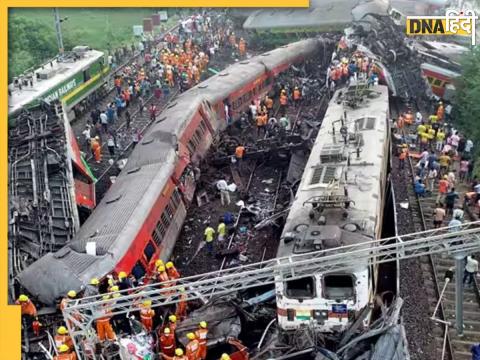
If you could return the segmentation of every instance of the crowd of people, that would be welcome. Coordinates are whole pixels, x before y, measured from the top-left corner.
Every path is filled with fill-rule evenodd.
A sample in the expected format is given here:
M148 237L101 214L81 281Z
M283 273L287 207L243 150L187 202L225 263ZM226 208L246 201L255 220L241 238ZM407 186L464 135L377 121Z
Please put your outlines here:
M469 189L464 195L463 200L469 205L475 206L480 210L480 186L478 180L473 177L474 162L473 155L473 141L462 134L446 122L450 120L451 105L447 105L446 111L443 102L439 102L435 113L424 119L420 112L413 114L412 109L400 114L393 124L394 131L401 133L401 129L406 129L416 149L419 149L418 160L415 166L416 175L414 185L415 193L419 196L424 197L437 191L436 202L437 206L444 207L447 215L453 215L457 202L459 208L463 208L463 202L457 201L461 198L455 189L460 184ZM399 147L399 169L404 170L407 156L412 156L406 139L402 139L406 141ZM441 227L440 215L438 215L435 226Z
M113 342L118 340L117 332L125 336L133 333L129 318L124 314L112 314L112 308L116 302L122 303L122 297L129 294L133 289L141 283L163 283L162 288L167 289L176 285L176 280L180 279L180 274L171 260L166 263L159 259L150 261L148 273L142 279L137 279L132 275L120 270L117 276L111 275L107 276L106 281L101 282L96 278L92 278L90 282L80 294L71 289L60 302L59 309L63 310L68 306L68 302L82 297L86 297L103 295L101 299L108 302L103 303L100 310L103 316L97 319L95 326L98 342L103 343L107 341ZM167 360L173 359L180 360L206 360L208 327L206 321L200 321L197 330L186 334L188 341L184 349L177 343L176 332L177 322L187 319L188 313L188 305L185 290L181 287L178 302L174 311L166 315L169 319L166 324L162 323L160 316L156 314L151 299L144 299L138 306L137 317L142 325L143 331L148 334L157 333L156 352ZM73 360L77 359L72 339L67 330L67 326L63 325L56 329L57 334L54 339L58 354L53 360ZM34 332L39 333L41 324L34 324L38 322L36 307L27 295L21 294L16 303L21 306L22 316L33 322ZM238 349L235 358L248 360L247 348L239 341L232 338L227 342ZM223 354L221 358L225 360L230 360L229 354ZM174 295L176 291L166 292ZM220 225L218 232L222 232Z
M223 49L231 49L234 57L243 57L247 55L246 41L242 38L238 38L233 31L233 23L221 16L209 16L205 13L192 16L180 22L178 32L169 32L159 39L144 36L137 44L137 49L140 53L139 60L118 70L114 78L115 99L103 109L96 107L90 112L90 119L82 133L82 143L86 153L91 153L97 163L102 162L102 147L106 146L111 157L115 157L116 149L125 150L131 143L133 147L141 140L141 130L133 125L136 117L148 112L149 120L154 122L160 110L153 101L148 107L146 102L153 96L158 100L163 97L168 97L174 87L184 91L199 83L208 70L210 59Z

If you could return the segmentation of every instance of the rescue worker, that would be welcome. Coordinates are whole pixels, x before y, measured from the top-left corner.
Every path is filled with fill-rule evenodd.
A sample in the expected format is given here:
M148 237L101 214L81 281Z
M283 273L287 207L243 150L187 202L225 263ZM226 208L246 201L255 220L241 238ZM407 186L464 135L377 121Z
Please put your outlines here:
M59 354L57 356L53 357L53 360L76 360L77 358L75 352L70 352L70 348L65 343L58 348L58 352Z
M176 280L180 278L180 275L173 262L169 261L170 262L167 262L165 266L167 270L167 274L169 279L172 280Z
M22 316L24 315L33 317L37 317L37 310L35 306L31 301L26 295L22 294L15 303L16 305L20 305L21 307L21 312Z
M107 339L113 341L117 338L113 330L110 322L111 316L111 311L108 303L102 304L102 311L104 316L96 320L96 327L98 339L101 343ZM107 295L102 296L102 300L109 300L111 296Z
M296 109L299 105L301 100L301 93L300 89L297 86L294 88L293 95L294 105Z
M238 46L239 53L240 57L244 57L246 54L246 43L244 39L242 38L241 37Z
M187 338L189 341L185 347L185 352L188 359L189 360L197 360L198 358L199 346L199 342L196 338L195 334L191 332L186 334Z
M239 340L232 338L230 338L226 340L229 344L237 348L237 351L231 354L230 359L233 360L249 360L249 357L248 348L242 344Z
M175 334L175 332L177 324L177 317L175 315L171 315L168 317L169 321L168 328L169 328L171 333L174 334Z
M95 159L96 163L100 163L102 158L101 150L101 146L99 142L100 139L97 135L95 138L91 140L91 149Z
M178 347L175 351L175 356L172 357L167 355L163 353L161 353L162 357L166 359L167 360L188 360L188 357L185 355L184 354L183 350L179 348Z
M175 355L175 351L176 343L174 334L172 333L168 327L163 330L163 332L160 337L159 344L161 353L167 356L172 357Z
M218 241L224 241L226 236L226 225L224 222L223 218L221 218L220 217L219 222L217 229L218 237L217 236Z
M67 293L67 297L63 298L59 305L60 311L63 311L66 307L68 301L71 300L75 299L77 295L76 291L72 290L71 290Z
M184 288L180 288L180 294L179 299L181 300L177 303L175 315L178 319L182 320L186 318L187 312L187 296Z
M97 278L93 278L89 281L91 282L85 288L83 296L86 297L95 296L99 294L99 281Z
M285 90L282 90L280 96L279 100L280 102L280 113L283 117L286 113L288 102L288 98Z
M155 314L155 310L151 309L152 301L150 300L145 300L142 305L144 306L140 309L140 314L141 322L147 332L151 332L153 327L153 318Z
M131 282L127 275L127 273L123 271L120 271L118 275L118 287L119 289L113 291L119 291L127 290L133 287Z
M241 144L240 144L236 147L235 152L235 154L236 164L241 174L243 171L243 158L245 154L245 147Z
M213 239L215 232L215 231L210 225L210 223L208 223L206 228L204 232L206 245L207 247L207 251L211 256L213 253Z
M197 340L198 338L199 345L198 358L202 360L206 360L207 348L207 337L208 333L207 324L204 320L199 323L199 327L196 331L195 333Z
M54 339L56 347L60 349L60 346L64 344L68 346L70 348L68 349L73 349L73 342L71 338L68 334L68 332L65 326L60 326L57 330L57 334Z

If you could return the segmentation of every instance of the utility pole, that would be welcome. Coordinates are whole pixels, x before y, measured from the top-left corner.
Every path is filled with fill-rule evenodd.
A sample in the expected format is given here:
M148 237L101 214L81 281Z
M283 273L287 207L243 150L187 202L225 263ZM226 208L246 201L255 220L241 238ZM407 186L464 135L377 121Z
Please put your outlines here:
M58 8L54 8L53 11L54 13L55 25L57 40L59 51L60 56L63 56L64 52L63 37L62 38L61 26L61 22L64 21L60 19Z

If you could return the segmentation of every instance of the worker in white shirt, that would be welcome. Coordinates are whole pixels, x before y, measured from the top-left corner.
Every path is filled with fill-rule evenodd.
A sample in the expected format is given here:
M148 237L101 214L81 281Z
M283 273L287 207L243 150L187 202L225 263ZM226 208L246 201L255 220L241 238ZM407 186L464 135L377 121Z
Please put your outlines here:
M219 180L216 184L217 189L220 191L221 198L221 202L222 206L229 205L231 201L230 198L229 190L228 189L228 185L227 181L222 179L223 180Z
M467 262L465 268L465 270L463 280L464 285L466 281L468 278L468 285L471 285L474 279L474 275L478 272L478 261L476 260L474 255L471 255L467 257Z

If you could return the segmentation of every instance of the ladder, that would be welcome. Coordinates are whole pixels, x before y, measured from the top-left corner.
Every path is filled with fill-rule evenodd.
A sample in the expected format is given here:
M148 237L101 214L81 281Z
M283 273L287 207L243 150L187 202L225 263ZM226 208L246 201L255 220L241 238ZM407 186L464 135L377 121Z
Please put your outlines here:
M178 279L160 283L150 284L121 292L120 303L114 300L102 300L102 295L71 300L63 311L63 315L78 354L82 358L83 353L78 345L80 341L93 340L96 336L92 328L94 321L104 315L102 308L107 304L112 315L129 313L138 310L141 303L146 299L152 300L152 308L178 303L182 293L188 301L199 299L206 301L215 296L224 295L259 286L297 279L316 273L324 273L348 271L359 266L367 266L432 254L447 253L452 256L466 255L480 250L480 221L463 224L456 232L449 231L448 227L370 241L342 247L279 258L270 259L266 261Z

